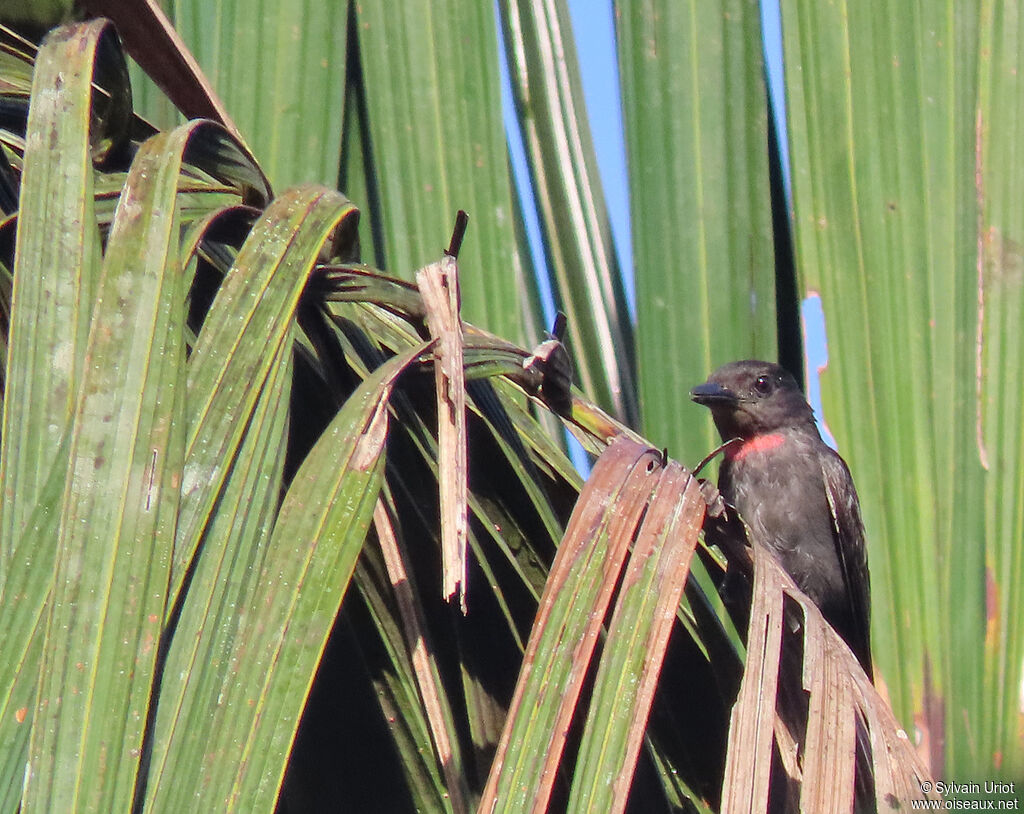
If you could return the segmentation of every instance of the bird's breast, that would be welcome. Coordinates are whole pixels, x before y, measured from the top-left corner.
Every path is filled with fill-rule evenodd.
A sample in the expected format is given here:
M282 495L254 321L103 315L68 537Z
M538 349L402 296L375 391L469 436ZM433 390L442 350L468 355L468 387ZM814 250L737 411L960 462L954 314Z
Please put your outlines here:
M745 441L734 454L723 462L719 485L725 500L737 509L755 538L775 551L784 566L802 589L818 602L841 584L840 566L835 551L832 533L833 525L816 452L811 444L803 439L781 434L765 434Z

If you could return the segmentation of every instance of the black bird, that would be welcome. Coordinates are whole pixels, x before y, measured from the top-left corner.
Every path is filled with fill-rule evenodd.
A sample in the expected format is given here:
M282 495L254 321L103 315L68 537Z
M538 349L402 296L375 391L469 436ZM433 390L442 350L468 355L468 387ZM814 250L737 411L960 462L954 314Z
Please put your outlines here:
M741 439L727 448L719 477L719 489L727 504L735 508L755 538L772 550L798 586L816 603L825 618L848 644L868 675L872 676L869 633L869 575L859 500L848 468L840 456L822 441L814 421L813 412L793 377L779 365L761 361L747 360L726 364L714 372L705 383L691 389L691 399L709 408L723 441Z

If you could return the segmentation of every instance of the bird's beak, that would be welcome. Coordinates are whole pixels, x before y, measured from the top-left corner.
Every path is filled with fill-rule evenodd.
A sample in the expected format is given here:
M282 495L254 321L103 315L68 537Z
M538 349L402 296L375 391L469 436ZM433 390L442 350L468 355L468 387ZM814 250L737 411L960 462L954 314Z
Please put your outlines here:
M692 401L707 406L738 403L739 398L735 392L716 383L707 382L691 389L690 394Z

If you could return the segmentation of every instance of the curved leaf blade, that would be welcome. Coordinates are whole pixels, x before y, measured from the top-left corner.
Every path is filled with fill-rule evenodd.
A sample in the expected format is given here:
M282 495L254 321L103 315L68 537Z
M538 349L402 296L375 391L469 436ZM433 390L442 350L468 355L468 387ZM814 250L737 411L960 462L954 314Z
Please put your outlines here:
M283 503L258 578L251 584L229 655L210 667L220 675L220 689L193 700L207 711L194 717L198 725L177 729L167 749L181 756L181 772L166 772L149 809L154 811L190 809L256 812L273 810L296 728L322 652L368 530L382 481L387 425L388 400L397 378L423 350L422 345L385 363L360 386L331 423L296 474Z
M184 282L178 251L180 221L176 200L181 161L190 132L185 128L150 139L136 155L117 209L102 270L71 435L71 446L58 538L57 567L41 668L39 694L31 738L24 805L42 810L127 810L133 798L166 598L177 511L183 454Z
M289 190L271 204L244 244L215 299L189 361L188 404L190 422L172 591L177 596L245 429L245 424L280 349L291 347L295 312L317 256L329 235L344 219L356 216L355 207L340 194L320 187L310 186Z
M9 332L0 459L0 583L16 542L31 512L74 410L101 258L99 235L93 208L93 174L89 134L93 76L101 40L114 36L108 25L98 21L53 32L40 49L36 64L26 138L15 253L12 313ZM63 226L58 231L47 227L53 221Z

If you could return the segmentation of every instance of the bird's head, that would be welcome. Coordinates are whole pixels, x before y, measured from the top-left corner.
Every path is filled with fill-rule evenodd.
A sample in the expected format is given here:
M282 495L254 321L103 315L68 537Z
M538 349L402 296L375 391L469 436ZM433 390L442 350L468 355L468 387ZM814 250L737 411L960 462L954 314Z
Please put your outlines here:
M813 412L792 375L777 364L755 360L745 360L727 364L714 371L706 382L693 388L691 392L692 400L709 408L723 441L738 437L746 439L784 429L813 425Z

